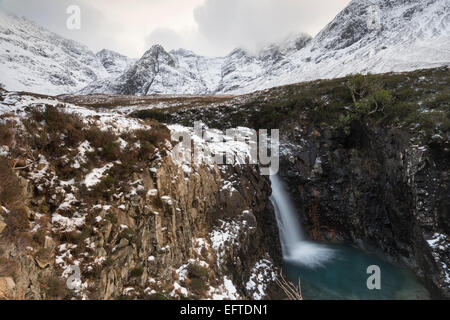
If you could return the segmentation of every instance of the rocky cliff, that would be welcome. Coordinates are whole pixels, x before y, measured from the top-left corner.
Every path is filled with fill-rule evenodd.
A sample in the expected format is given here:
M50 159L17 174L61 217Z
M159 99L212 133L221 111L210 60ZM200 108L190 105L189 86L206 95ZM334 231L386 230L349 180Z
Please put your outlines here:
M356 122L351 125L350 135L346 136L339 132L312 126L291 136L284 152L282 174L288 182L297 201L300 216L303 217L311 238L330 241L340 240L360 243L369 248L376 248L405 263L413 269L419 277L425 280L434 297L450 297L449 274L446 266L449 260L448 249L449 167L449 150L439 141L435 141L430 149L410 146L409 141L411 137L403 132L393 129L369 129Z
M0 297L4 299L178 299L182 298L211 299L259 299L275 295L273 284L281 258L276 223L269 200L271 182L254 166L185 165L173 160L169 130L160 124L131 119L116 111L91 109L63 103L55 99L2 92L1 144L0 171L2 175L0 222Z
M201 120L213 127L244 126L256 128L279 128L281 136L281 174L289 184L298 209L298 214L309 231L310 238L328 241L342 241L384 252L395 261L408 265L427 285L434 297L449 297L450 280L449 231L449 169L450 131L448 88L448 68L441 68L404 73L373 76L354 76L325 81L309 82L267 90L235 98L229 101L207 105L203 108L189 107L160 110L157 116L173 122ZM140 111L134 116L146 118L146 112Z

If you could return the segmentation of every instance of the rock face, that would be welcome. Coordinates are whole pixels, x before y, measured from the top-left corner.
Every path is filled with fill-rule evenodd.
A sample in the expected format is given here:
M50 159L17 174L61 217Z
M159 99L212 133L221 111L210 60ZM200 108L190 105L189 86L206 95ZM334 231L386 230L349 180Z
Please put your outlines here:
M0 298L1 300L5 300L13 298L14 296L13 292L15 288L15 283L13 278L11 277L0 277Z
M93 83L79 92L83 94L102 93L136 95L140 96L154 94L206 94L225 93L239 90L244 83L260 78L275 64L291 53L304 47L312 39L306 35L300 35L289 38L282 42L267 47L257 54L251 54L242 49L236 49L225 57L204 57L187 50L180 49L167 52L161 45L156 45L149 49L141 59L123 73L114 78L101 80Z
M81 283L77 289L84 297L94 299L116 299L120 297L141 298L158 294L173 298L184 296L190 291L187 280L182 277L189 265L199 264L206 267L209 285L205 292L197 293L197 298L216 297L221 298L253 297L258 288L247 288L245 284L252 278L256 283L253 267L262 259L269 261L273 268L281 264L279 241L266 235L278 235L277 228L269 200L270 182L260 176L256 169L248 167L230 171L229 174L239 174L242 179L238 187L239 193L220 192L222 180L221 174L217 169L201 168L189 179L185 179L179 167L168 158L154 175L147 171L135 178L142 179L150 190L156 190L145 198L136 196L128 200L120 199L96 206L100 209L97 221L90 226L98 229L97 236L90 238L94 256L107 263L99 269L93 264L81 265ZM74 247L68 243L51 251L35 254L12 244L3 245L4 255L17 262L16 283L8 278L0 278L0 294L18 299L49 299L48 293L42 283L50 277L56 277L61 271L64 279L66 272L64 266L71 260L66 257L74 255ZM277 291L269 276L265 281L266 293L259 298L273 296ZM221 279L227 279L236 289L236 293L225 290ZM89 280L94 276L96 285L92 288Z
M136 62L135 60L111 50L104 49L95 54L99 60L108 73L112 76L117 76L121 74L126 70L133 64Z
M274 282L278 269L281 265L281 251L274 213L269 198L271 191L269 178L261 176L257 165L224 165L181 163L172 154L174 146L168 128L161 124L146 122L126 117L121 110L88 108L69 104L63 105L55 98L5 92L5 99L9 106L3 110L11 115L6 125L0 126L1 132L14 133L2 145L0 158L3 174L17 190L13 195L0 191L0 221L6 225L0 234L0 295L21 299L115 299L119 298L142 299L178 299L182 298L205 299L257 299L274 297L278 292ZM71 148L56 138L64 139L68 137L58 133L51 141L55 152L50 154L26 139L29 133L23 123L39 125L41 129L64 130L68 127L72 129L70 139L78 135L80 140L71 140ZM35 150L15 161L15 144L19 136L25 138L21 143L30 143L27 148ZM36 123L32 115L51 113L60 120L55 123L48 119ZM75 168L75 176L65 176L66 172L58 171L58 160L64 161L63 169ZM108 128L109 144L102 140L100 128ZM31 114L32 107L46 102L45 113L39 113L39 106ZM75 132L69 121L76 121L79 131ZM111 144L114 149L107 155L103 153ZM29 159L34 151L39 155L34 160ZM12 170L11 164L17 165L18 170ZM84 117L77 120L74 113ZM133 140L142 135L144 140Z
M450 297L450 284L448 271L450 256L444 252L448 245L449 182L448 177L450 167L448 146L437 143L430 149L410 147L409 136L402 131L391 129L368 129L355 122L348 137L341 133L327 129L310 127L291 137L285 151L286 156L283 161L283 175L289 183L296 198L297 205L312 238L330 240L345 240L357 243L361 241L370 246L378 248L409 265L426 283L433 294L437 297Z
M242 126L256 128L279 128L281 136L280 161L281 174L290 186L290 191L295 198L299 217L304 223L310 237L330 241L342 241L383 251L394 260L407 264L422 278L435 297L449 297L450 279L449 232L449 162L450 138L449 125L444 125L448 108L446 96L449 73L447 67L399 74L390 74L377 76L384 84L383 88L398 98L392 102L392 111L401 112L408 108L413 111L402 118L397 113L391 117L386 108L375 120L368 117L342 125L342 120L354 103L348 85L351 77L310 82L266 90L235 98L226 103L219 104L213 103L201 109L188 107L166 111L167 119L171 121L190 124L194 121L202 121L211 127L222 128ZM438 96L442 96L435 105L432 101ZM428 121L422 122L424 116Z
M219 172L208 169L199 169L198 174L186 181L178 168L168 159L153 177L149 175L144 177L152 187L157 189L163 200L162 208L155 212L148 205L152 197L147 201L136 198L131 205L124 210L117 210L118 222L114 227L107 223L102 234L96 243L120 243L112 256L112 265L100 272L101 286L98 292L99 296L105 299L117 298L122 295L124 289L131 286L139 293L139 287L146 288L150 279L158 280L160 286L170 292L174 282L178 280L179 274L174 275L175 269L187 263L191 259L206 260L210 265L210 276L218 280L226 276L232 279L241 295L251 297L251 292L246 293L244 285L238 285L248 280L251 268L260 258L270 255L277 257L278 247L264 238L264 233L276 231L276 226L267 199L270 192L270 187L267 181L257 181L256 171L246 169L246 177L242 180L243 196L235 194L232 198L226 193L220 193L221 178ZM217 252L199 244L207 240L208 235L214 228L221 227L225 221L232 221L239 227L251 226L248 232L237 233L235 238L224 244L223 252ZM139 244L123 239L119 240L121 232L119 225L126 225L128 230L135 234L139 240ZM141 276L130 283L130 271L137 266L143 266L144 270ZM240 214L253 203L260 203L247 217ZM149 287L153 290L159 291L157 287ZM224 260L218 260L220 254Z
M6 224L4 221L4 219L0 214L0 235L5 228L6 226Z

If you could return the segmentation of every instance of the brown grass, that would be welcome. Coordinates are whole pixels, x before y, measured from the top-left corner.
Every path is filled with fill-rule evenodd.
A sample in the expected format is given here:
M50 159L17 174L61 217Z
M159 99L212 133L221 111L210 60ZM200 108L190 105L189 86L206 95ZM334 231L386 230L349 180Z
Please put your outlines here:
M8 259L4 257L0 257L0 277L15 277L18 270L18 265L15 261Z
M9 121L5 123L0 123L0 145L4 145L11 146L12 140L13 140L13 136L12 123Z
M9 207L13 207L17 202L21 200L23 191L19 179L13 171L7 159L0 156L0 182L1 180L0 189L0 202Z
M41 287L45 292L47 296L47 300L62 300L68 296L68 289L67 289L65 281L55 276L50 276L41 283Z
M29 243L32 242L32 238L29 232L29 226L30 228L27 212L22 208L18 208L16 209L12 209L5 217L4 215L5 219L6 227L2 234L8 239L13 240L19 240L19 239L25 243Z

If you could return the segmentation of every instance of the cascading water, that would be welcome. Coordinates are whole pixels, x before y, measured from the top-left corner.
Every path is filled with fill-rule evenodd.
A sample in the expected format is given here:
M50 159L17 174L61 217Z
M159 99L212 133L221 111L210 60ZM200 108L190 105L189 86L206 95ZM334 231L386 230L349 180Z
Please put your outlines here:
M280 235L284 261L283 270L294 283L301 279L304 299L427 299L429 295L428 291L418 282L412 272L402 267L393 265L381 257L351 246L335 244L324 244L307 241L296 216L296 210L282 181L276 174L270 177L272 184L272 193L271 200L274 206ZM378 265L382 271L382 290L369 290L366 285L368 275L366 271L369 265Z
M284 259L289 262L296 263L311 267L318 267L328 260L332 259L334 254L333 250L323 245L318 244L306 241L301 227L297 220L295 210L293 205L282 181L276 174L270 177L272 185L272 193L271 200L274 206L281 238L281 242Z

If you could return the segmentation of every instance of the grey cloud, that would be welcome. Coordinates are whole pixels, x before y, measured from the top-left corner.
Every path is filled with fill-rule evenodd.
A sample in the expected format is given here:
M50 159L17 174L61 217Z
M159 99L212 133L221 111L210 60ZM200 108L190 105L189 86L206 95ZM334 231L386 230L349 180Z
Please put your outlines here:
M119 26L106 22L103 13L99 10L89 5L89 1L83 0L4 0L0 2L0 8L14 13L20 16L24 16L34 21L40 25L60 35L82 43L95 51L105 48L115 47L120 48L120 44L114 39L114 30L118 30ZM81 30L69 30L66 26L66 21L69 16L66 12L68 5L78 5L81 10Z
M180 26L154 26L150 17L166 13L162 20L169 21L174 17L169 16L175 0L170 2L159 0L102 1L94 2L90 0L0 0L0 8L7 9L21 15L28 17L52 31L85 44L95 51L106 48L137 58L150 46L158 43L169 49L185 48L206 55L224 55L239 46L253 51L265 44L279 40L293 33L305 32L313 35L326 25L351 0L204 0L203 4L195 8L193 2L191 6L184 2L185 6L182 14L186 17L193 17L196 26L189 26L179 32ZM81 6L82 26L81 30L67 30L66 25L67 16L66 7L73 4ZM123 9L129 11L129 15L116 16L118 7L123 3ZM147 18L145 14L134 20L134 14L148 11ZM112 3L116 10L109 10Z
M217 54L227 52L237 47L243 47L250 50L254 50L268 43L276 41L293 33L305 32L313 35L323 28L350 0L317 0L313 1L291 0L206 0L203 5L195 9L194 13L199 32Z
M183 47L187 44L185 39L182 35L170 29L166 28L159 28L154 30L147 36L146 41L147 46L149 47L153 45L158 44L162 45L165 49L175 49Z

